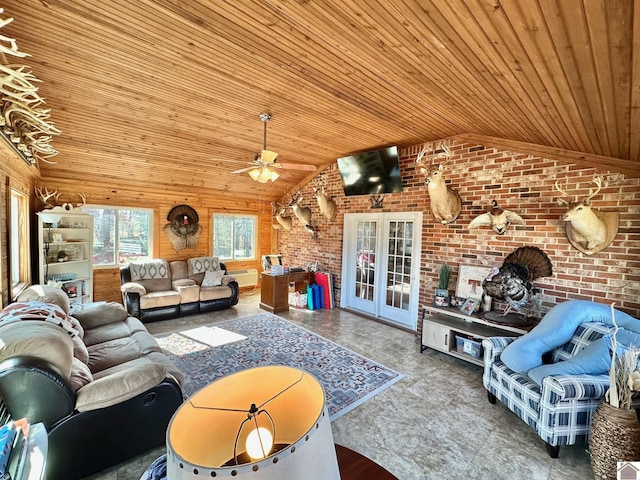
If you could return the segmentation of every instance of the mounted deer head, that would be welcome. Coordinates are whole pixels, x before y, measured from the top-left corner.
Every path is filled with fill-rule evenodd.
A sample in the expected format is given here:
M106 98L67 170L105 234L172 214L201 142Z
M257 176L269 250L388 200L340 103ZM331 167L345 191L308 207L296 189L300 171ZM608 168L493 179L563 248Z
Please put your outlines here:
M300 192L290 195L289 205L292 209L294 214L300 221L306 230L311 233L315 233L315 229L311 224L311 217L312 213L310 207L302 207L301 203L303 199Z
M276 202L271 203L272 210L272 214L273 218L275 218L279 225L286 230L290 230L292 226L292 217L284 215L286 209L286 205Z
M504 210L498 207L497 201L493 200L493 208L487 212L478 216L471 221L468 228L470 229L482 226L491 226L494 232L499 235L503 235L511 224L524 225L524 221L520 216L513 212L508 210Z
M618 212L602 212L591 208L591 200L601 189L603 180L599 177L594 177L593 181L597 188L589 190L589 195L580 200L576 195L572 197L560 188L558 180L555 184L555 189L571 200L558 199L558 204L567 208L562 218L566 223L566 234L571 243L582 252L589 255L600 251L612 242L618 229Z
M417 156L416 163L421 167L420 172L425 175L425 182L427 186L430 199L430 209L432 217L439 222L443 224L451 223L460 215L462 204L460 197L456 191L447 186L443 174L443 166L451 156L451 152L445 144L442 144L440 148L429 154L426 161L424 158L426 153L431 147L426 145ZM430 162L426 165L427 160Z
M337 204L325 191L325 186L327 182L326 177L318 177L313 181L314 186L313 190L317 200L321 212L328 222L332 222L334 220L337 213Z

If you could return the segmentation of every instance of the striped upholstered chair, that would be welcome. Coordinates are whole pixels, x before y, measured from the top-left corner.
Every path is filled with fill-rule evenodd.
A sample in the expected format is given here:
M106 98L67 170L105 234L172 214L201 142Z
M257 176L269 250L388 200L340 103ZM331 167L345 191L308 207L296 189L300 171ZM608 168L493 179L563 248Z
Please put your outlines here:
M528 371L532 377L524 373L517 373L505 365L501 359L501 355L507 346L517 339L509 337L491 337L483 340L484 354L484 366L483 383L488 392L489 403L495 403L498 399L533 429L545 441L548 454L553 458L557 458L561 446L587 442L593 413L609 387L609 378L607 373L593 374L589 373L548 375L534 380L533 370ZM545 363L556 363L570 359L580 352L587 346L614 331L611 323L598 320L579 323L569 341L544 354ZM608 341L608 337L599 342Z

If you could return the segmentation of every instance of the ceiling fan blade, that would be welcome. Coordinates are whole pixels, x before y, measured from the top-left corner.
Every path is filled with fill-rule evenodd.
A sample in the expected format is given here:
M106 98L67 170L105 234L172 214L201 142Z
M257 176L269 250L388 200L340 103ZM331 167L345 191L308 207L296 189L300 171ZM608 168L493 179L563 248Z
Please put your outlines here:
M255 164L254 166L252 166L237 170L230 172L231 174L235 174L247 172L257 167L256 166Z
M269 166L271 166L284 169L297 170L310 171L314 171L317 169L315 166L306 164L284 163L279 162L271 165Z

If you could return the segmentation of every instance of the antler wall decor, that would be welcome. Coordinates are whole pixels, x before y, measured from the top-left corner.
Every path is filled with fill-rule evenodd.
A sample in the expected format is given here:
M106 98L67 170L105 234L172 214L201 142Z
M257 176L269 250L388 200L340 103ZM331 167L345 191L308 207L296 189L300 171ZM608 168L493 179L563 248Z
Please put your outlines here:
M325 188L327 181L326 176L322 175L315 178L312 183L314 187L313 190L317 200L321 212L330 224L335 219L337 212L337 205L330 195L326 193Z
M45 210L52 213L75 213L74 210L82 208L86 203L86 195L83 193L77 194L83 202L79 203L65 202L61 204L58 204L59 199L61 194L57 190L51 191L47 188L43 189L40 187L36 186L35 189L36 196L43 202Z
M617 211L609 212L597 210L591 207L591 199L601 190L603 180L599 177L594 177L593 181L597 189L590 189L589 195L580 200L577 195L572 197L560 188L558 180L555 184L555 189L571 200L558 199L558 204L567 208L563 216L565 222L567 238L575 248L588 255L596 253L607 247L615 238L619 225L619 215Z
M442 174L444 164L451 158L451 153L446 144L442 143L440 147L432 151L430 154L426 155L432 146L426 144L416 158L416 164L421 167L420 172L425 175L425 181L430 199L430 211L433 218L444 225L452 222L457 219L461 212L462 206L461 198L456 191L448 187Z
M46 101L38 95L38 88L34 84L40 81L23 65L5 64L0 66L0 126L2 134L8 141L21 155L24 160L31 165L40 160L46 161L58 153L51 145L51 141L54 135L59 135L60 131L48 120L50 116L50 109L42 108ZM0 53L21 58L28 56L27 52L19 52L15 39L0 35ZM0 19L0 29L12 22L14 18ZM0 15L5 10L0 7Z

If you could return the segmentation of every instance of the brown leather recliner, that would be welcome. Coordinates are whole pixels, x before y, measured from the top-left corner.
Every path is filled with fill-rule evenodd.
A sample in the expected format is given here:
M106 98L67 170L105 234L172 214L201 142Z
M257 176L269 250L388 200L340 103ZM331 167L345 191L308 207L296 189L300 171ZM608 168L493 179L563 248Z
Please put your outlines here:
M0 397L12 419L26 417L30 423L44 422L48 435L48 451L45 476L49 480L74 480L90 475L165 443L166 429L171 418L183 400L181 388L183 376L166 356L140 321L128 315L120 304L102 303L69 316L53 304L36 300L10 304L0 314ZM49 300L58 294L39 286L31 288L27 299L39 298ZM33 290L48 290L39 297Z

